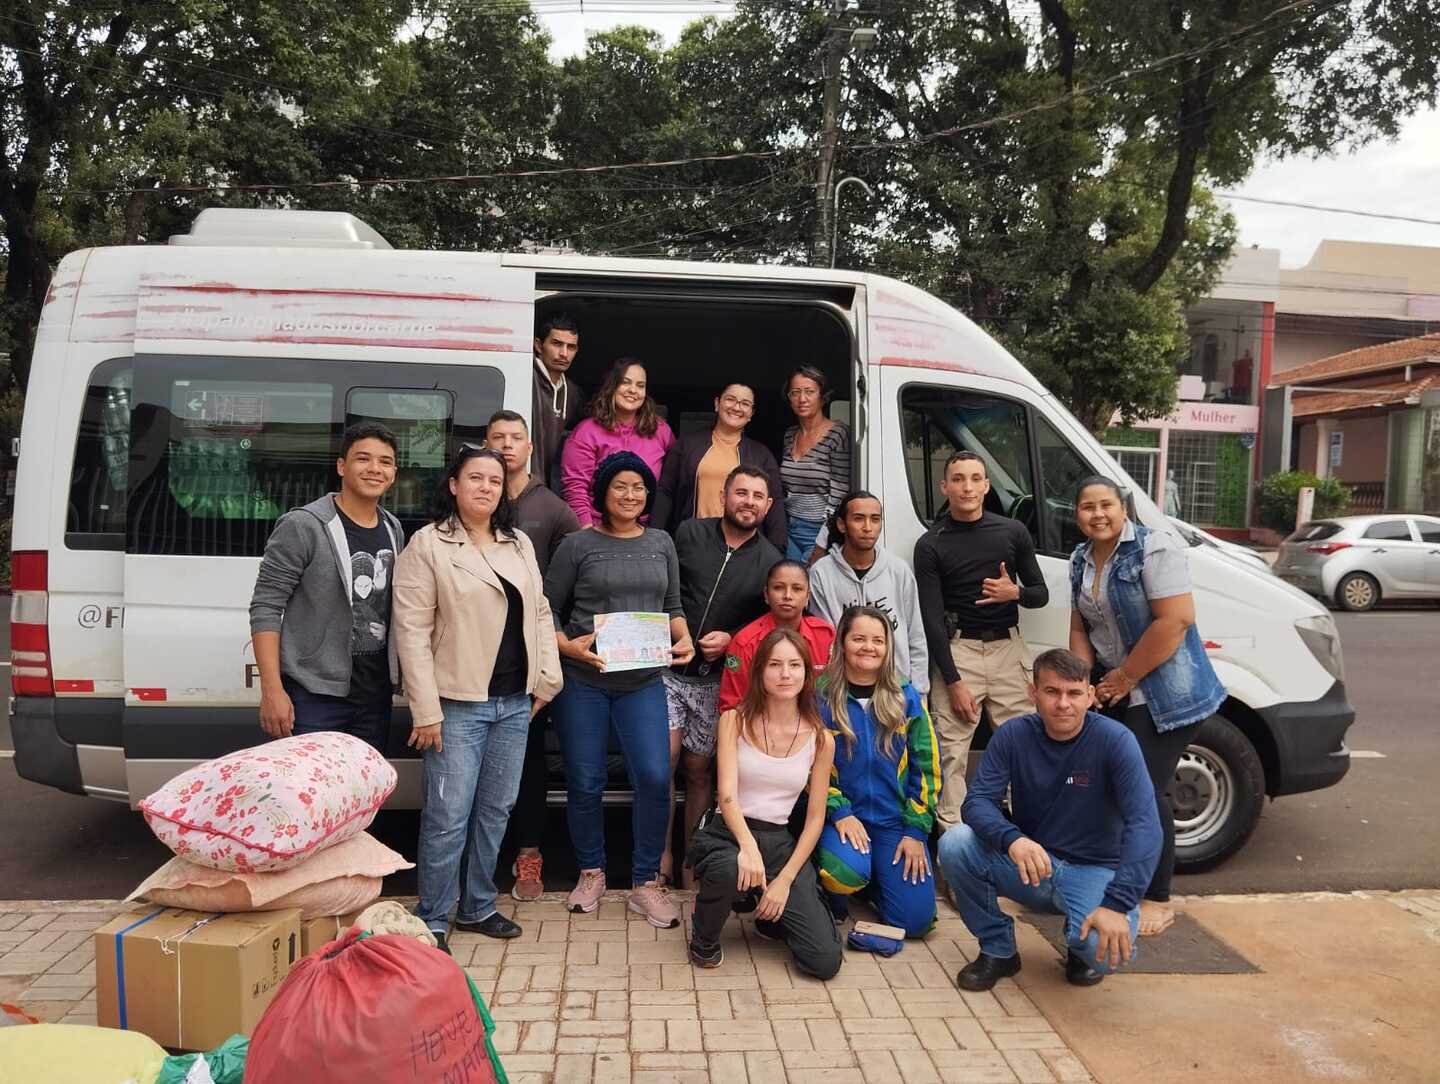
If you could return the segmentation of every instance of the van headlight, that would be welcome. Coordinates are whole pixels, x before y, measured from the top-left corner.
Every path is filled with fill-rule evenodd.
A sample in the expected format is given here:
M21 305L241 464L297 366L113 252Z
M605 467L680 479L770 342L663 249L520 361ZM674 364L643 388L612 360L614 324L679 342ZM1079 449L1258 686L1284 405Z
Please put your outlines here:
M1301 638L1314 657L1335 680L1344 683L1343 655L1339 633L1332 616L1328 614L1319 614L1296 620L1295 626Z

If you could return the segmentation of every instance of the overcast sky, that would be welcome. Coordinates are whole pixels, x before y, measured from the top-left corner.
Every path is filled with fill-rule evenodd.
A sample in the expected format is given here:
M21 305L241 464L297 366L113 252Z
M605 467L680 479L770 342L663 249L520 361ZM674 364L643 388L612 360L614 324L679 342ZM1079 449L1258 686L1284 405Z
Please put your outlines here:
M1264 164L1237 190L1237 194L1440 220L1440 134L1440 111L1430 110L1409 119L1395 143L1374 143L1355 152L1319 159L1299 158ZM1383 220L1233 201L1229 203L1240 224L1240 244L1279 248L1283 267L1303 266L1322 239L1339 239L1440 246L1440 226ZM703 14L699 0L688 0L684 14L560 14L541 17L553 37L552 54L556 59L583 52L586 34L620 25L641 24L653 27L672 43L686 24ZM729 6L717 1L717 11Z

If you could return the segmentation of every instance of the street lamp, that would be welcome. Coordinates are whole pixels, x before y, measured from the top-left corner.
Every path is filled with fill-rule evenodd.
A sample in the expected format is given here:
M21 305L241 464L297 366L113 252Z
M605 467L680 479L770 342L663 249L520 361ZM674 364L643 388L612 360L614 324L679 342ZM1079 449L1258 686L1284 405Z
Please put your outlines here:
M839 181L834 188L832 214L832 233L830 251L830 266L832 270L836 265L838 249L838 238L839 208L841 191L848 184L856 184L863 188L867 196L873 199L874 195L873 189L861 178L854 176L848 176Z

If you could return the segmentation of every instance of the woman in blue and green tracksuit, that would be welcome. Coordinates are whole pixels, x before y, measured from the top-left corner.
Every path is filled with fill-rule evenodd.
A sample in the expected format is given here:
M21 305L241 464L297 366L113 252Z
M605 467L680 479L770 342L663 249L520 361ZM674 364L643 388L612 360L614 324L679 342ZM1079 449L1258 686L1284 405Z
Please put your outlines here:
M903 928L908 936L922 936L932 928L936 913L936 895L927 843L933 825L940 784L940 756L934 728L919 692L896 676L891 625L882 610L860 606L847 609L841 618L832 657L821 682L821 718L837 737L825 825L819 844L820 881L841 912L844 897L865 890L884 923Z

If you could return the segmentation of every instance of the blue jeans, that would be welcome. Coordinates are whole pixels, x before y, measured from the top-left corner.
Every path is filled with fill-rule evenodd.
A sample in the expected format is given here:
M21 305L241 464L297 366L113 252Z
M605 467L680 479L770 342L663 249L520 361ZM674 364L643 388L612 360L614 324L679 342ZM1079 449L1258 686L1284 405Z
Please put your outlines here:
M820 520L807 520L792 516L787 520L787 548L785 556L789 559L803 561L807 560L824 521Z
M419 902L415 912L433 932L447 930L449 910L459 896L457 921L478 922L496 912L495 864L519 787L528 733L531 701L528 695L519 694L478 702L442 699L442 750L426 749L423 764L424 798L418 849ZM464 882L461 886L462 857L466 857Z
M669 729L664 687L659 677L635 691L613 692L569 678L552 705L552 720L560 740L567 778L567 815L569 831L580 869L605 869L606 860L602 795L607 781L606 760L611 729L617 734L633 793L632 820L632 883L638 886L655 879L666 840L670 798Z
M369 702L358 702L345 697L312 693L289 677L282 677L282 685L291 699L295 714L293 733L299 735L341 731L363 740L384 754L392 713L392 693L387 689L383 696Z
M842 896L858 893L871 899L883 923L901 928L911 937L923 937L933 927L936 916L936 887L932 876L917 883L905 880L903 862L893 863L895 852L904 835L903 831L864 824L870 840L870 853L860 852L842 839L834 825L828 822L824 827L817 848L821 885L831 894Z
M939 844L939 863L954 894L964 923L977 940L982 952L993 957L1008 958L1017 954L1013 919L999 909L997 896L1004 896L1031 910L1064 915L1067 946L1091 968L1104 974L1111 969L1096 956L1100 934L1092 930L1083 942L1078 935L1085 919L1100 903L1115 872L1107 867L1075 864L1050 855L1053 873L1036 887L1022 883L1016 865L1006 856L990 848L966 825L958 825L946 831ZM1138 926L1138 905L1128 912L1133 959Z

